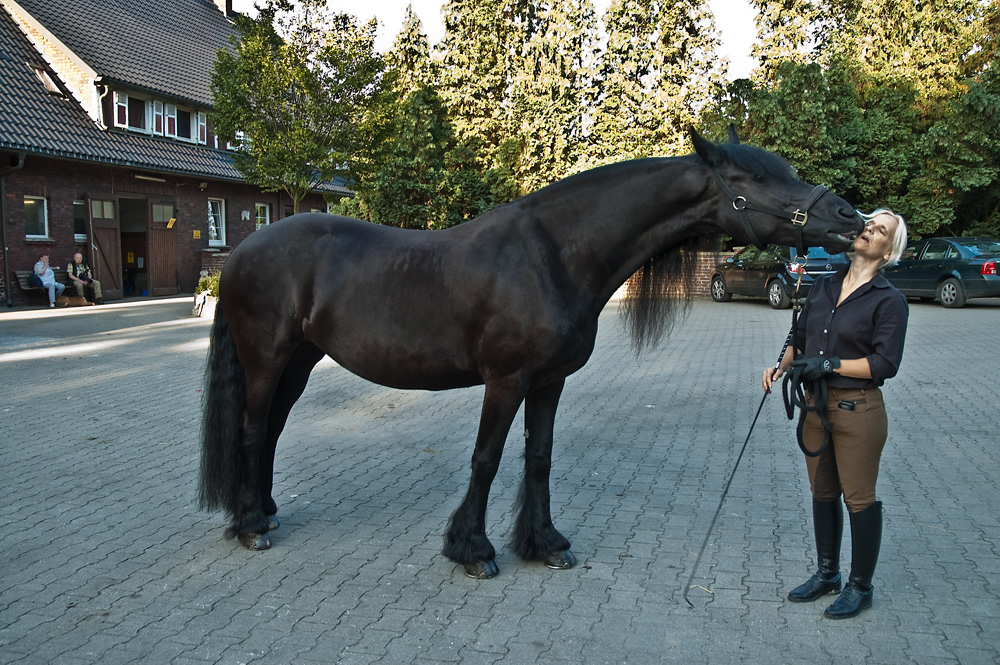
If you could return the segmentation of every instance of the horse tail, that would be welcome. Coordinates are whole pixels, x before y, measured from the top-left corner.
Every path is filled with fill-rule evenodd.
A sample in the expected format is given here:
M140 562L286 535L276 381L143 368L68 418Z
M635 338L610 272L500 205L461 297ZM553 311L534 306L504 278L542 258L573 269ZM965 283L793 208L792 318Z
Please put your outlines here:
M225 315L221 306L216 311L210 335L210 343L206 366L204 387L200 481L200 507L210 510L224 509L231 515L235 514L238 503L243 472L242 437L245 408L245 374Z

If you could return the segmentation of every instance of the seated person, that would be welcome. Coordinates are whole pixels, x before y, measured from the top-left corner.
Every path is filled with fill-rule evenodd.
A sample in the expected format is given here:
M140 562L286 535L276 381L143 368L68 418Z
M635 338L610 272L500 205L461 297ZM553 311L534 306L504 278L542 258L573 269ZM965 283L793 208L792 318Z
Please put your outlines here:
M61 295L66 287L55 279L55 274L49 264L49 255L45 253L40 255L34 267L34 273L38 276L42 283L42 287L48 290L50 308L55 308L55 299L57 295Z
M89 266L83 259L82 253L78 252L74 254L73 261L67 266L67 274L80 297L84 297L85 293L85 287L89 287L93 289L94 293L94 299L96 304L103 304L101 286L98 280L93 279Z

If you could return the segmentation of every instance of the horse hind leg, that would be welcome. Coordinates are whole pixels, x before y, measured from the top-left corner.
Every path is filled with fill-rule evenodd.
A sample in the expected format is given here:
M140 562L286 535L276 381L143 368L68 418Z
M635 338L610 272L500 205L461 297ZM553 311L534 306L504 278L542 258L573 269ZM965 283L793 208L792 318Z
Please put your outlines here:
M551 519L549 483L555 414L564 384L562 380L558 384L529 393L525 403L525 471L518 497L518 507L509 545L522 559L543 561L549 568L566 569L573 567L577 561L570 550L570 543L554 526Z
M272 495L275 453L278 439L287 421L290 411L304 391L311 371L325 354L311 343L306 342L298 346L283 373L272 398L267 427L267 437L260 455L259 475L262 509L268 521L268 530L278 529L279 524L277 517L277 505Z
M273 526L265 511L265 490L269 501L267 508L277 509L269 495L273 473L273 453L276 435L273 442L269 441L269 419L287 367L295 350L266 356L261 353L244 363L245 375L245 403L240 456L242 463L238 473L239 494L232 512L232 520L226 532L228 538L236 537L243 546L252 550L268 549L272 544L267 534Z

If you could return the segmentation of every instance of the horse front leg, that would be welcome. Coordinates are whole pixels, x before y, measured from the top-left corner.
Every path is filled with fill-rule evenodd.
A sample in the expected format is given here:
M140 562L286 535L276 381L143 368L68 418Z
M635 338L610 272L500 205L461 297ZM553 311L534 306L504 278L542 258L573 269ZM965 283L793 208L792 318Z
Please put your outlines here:
M474 578L483 579L494 577L499 571L495 561L495 550L486 535L485 525L487 501L492 483L499 468L505 441L511 425L525 394L520 379L510 379L504 382L487 381L480 424L471 466L472 471L469 487L462 502L450 518L445 534L442 553L451 560L463 565L467 575Z
M550 509L550 492L549 483L555 414L564 384L562 379L557 384L530 392L525 401L525 470L518 498L518 509L515 524L510 541L510 546L522 559L543 561L547 566L557 569L568 569L575 565L576 559L569 549L571 544L552 524Z

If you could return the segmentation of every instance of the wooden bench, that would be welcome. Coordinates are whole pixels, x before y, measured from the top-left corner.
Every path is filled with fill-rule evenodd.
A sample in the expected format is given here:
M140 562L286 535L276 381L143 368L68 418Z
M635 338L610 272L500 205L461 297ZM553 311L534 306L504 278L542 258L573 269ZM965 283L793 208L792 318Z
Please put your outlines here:
M24 270L22 271L14 271L15 276L21 289L30 293L35 292L44 296L47 303L47 289L44 287L36 287L28 285L28 277L35 273L33 270ZM53 268L56 280L64 284L69 288L67 275L65 268ZM76 294L74 289L73 295Z
M37 290L45 290L44 287L34 287L29 285L27 279L35 272L32 270L25 270L23 271L15 271L14 273L21 288L26 291ZM61 268L53 268L53 270L56 280L68 286L68 280L65 269Z

